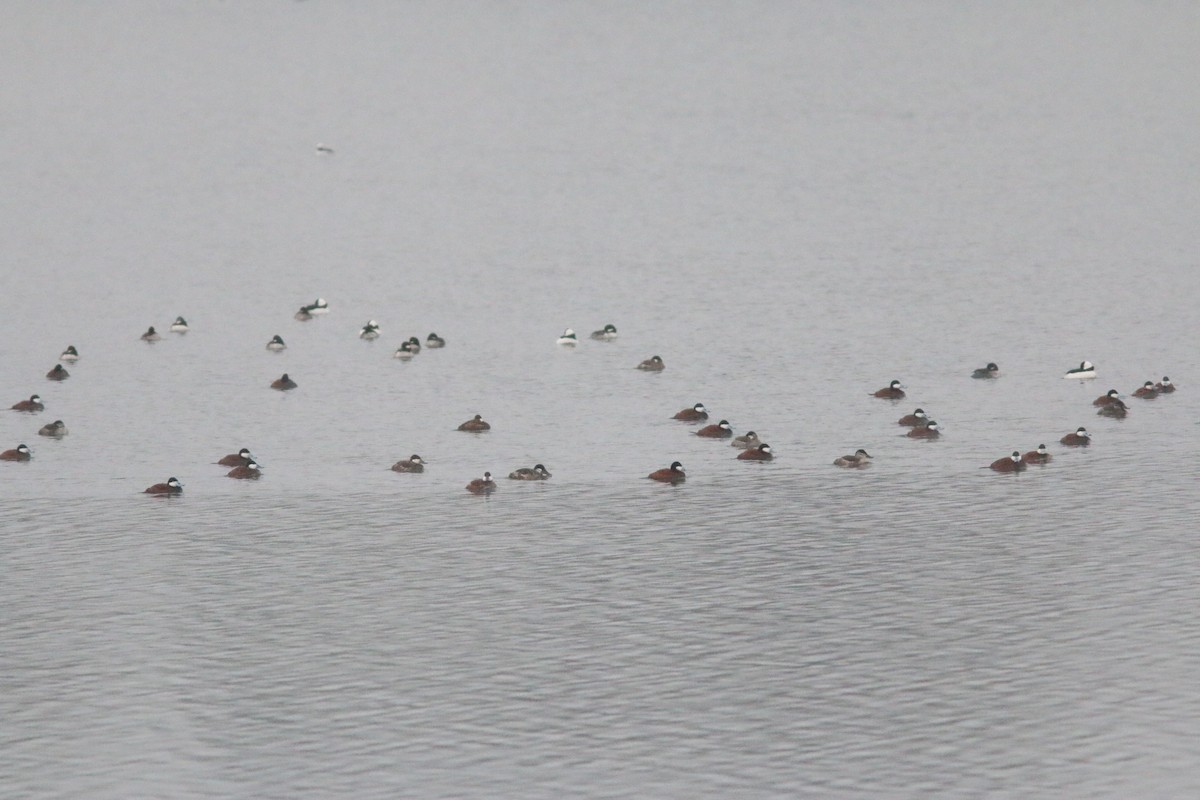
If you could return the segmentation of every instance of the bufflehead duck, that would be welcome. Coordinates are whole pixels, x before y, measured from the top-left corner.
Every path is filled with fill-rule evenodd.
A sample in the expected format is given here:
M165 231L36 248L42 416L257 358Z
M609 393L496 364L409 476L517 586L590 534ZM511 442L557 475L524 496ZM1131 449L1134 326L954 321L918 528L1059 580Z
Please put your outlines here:
M432 331L427 338L425 344L426 347L431 348L440 348L445 347L447 341Z
M474 494L488 494L494 491L496 487L495 483L490 472L485 472L483 478L476 478L470 481L466 486L466 490Z
M756 448L745 450L737 455L737 460L745 460L766 461L773 460L773 452L769 444L763 443Z
M1161 383L1156 384L1156 388L1159 392L1161 394L1171 393L1175 391L1175 386L1167 376L1163 376Z
M412 353L416 354L420 352L422 346L421 343L417 337L413 336L408 339L407 342Z
M45 377L50 380L57 381L61 381L70 377L69 373L61 364L57 364L47 373Z
M76 362L79 358L79 353L73 345L67 347L60 356L60 361L71 363Z
M732 437L733 433L731 426L727 420L721 420L716 424L711 424L702 428L695 433L698 436L709 438L725 438Z
M1078 368L1071 369L1064 374L1064 379L1090 379L1096 377L1096 371L1094 365L1090 362L1086 361L1082 361Z
M270 388L281 391L285 391L297 388L298 385L291 379L287 373L284 373L281 377L277 379L270 384Z
M671 483L682 483L686 478L686 474L681 462L675 461L667 468L657 470L649 474L647 478L657 481Z
M904 387L899 380L893 380L888 386L873 393L874 397L894 400L901 399L905 397Z
M31 458L31 451L25 444L21 444L16 448L0 452L0 460L9 461L29 461Z
M294 318L299 321L307 321L313 318L307 306L303 306L295 313Z
M1044 464L1049 462L1053 458L1047 451L1045 443L1039 445L1037 449L1027 452L1022 456L1022 460L1028 464Z
M140 336L141 340L149 342L158 342L162 337L155 330L154 326L150 326L146 332Z
M930 439L940 437L940 428L937 422L930 419L924 427L915 427L908 431L906 436L910 438L926 438Z
M399 461L391 467L392 471L407 473L419 473L424 471L424 461L419 455L413 454L409 459L405 460Z
M531 468L525 467L519 468L508 475L509 479L532 481L549 479L551 475L542 464L538 464Z
M480 414L476 414L474 418L463 423L456 430L470 432L480 432L490 430L490 424L483 420Z
M1146 381L1142 386L1133 392L1133 396L1145 399L1154 399L1158 396L1158 392L1153 382L1151 381Z
M557 340L557 344L564 345L573 346L577 344L577 338L575 332L570 328L566 328Z
M189 328L187 321L181 316L177 316L176 320L172 324L169 329L171 332L182 333L188 332Z
M244 466L255 460L250 452L247 448L243 448L236 453L227 455L221 458L217 463L218 465L231 467Z
M1088 446L1090 443L1090 435L1084 427L1079 427L1075 432L1069 433L1060 439L1061 444L1069 446Z
M59 438L67 434L68 430L62 420L57 420L44 426L38 431L38 435Z
M992 470L999 472L1018 472L1023 470L1027 467L1019 451L1013 451L1011 456L999 459L993 462L989 465Z
M261 468L255 461L251 460L246 464L242 466L238 466L228 472L225 477L239 479L258 479L261 475Z
M315 302L304 307L305 310L311 315L327 314L329 310L327 301L323 298L318 298Z
M283 339L279 335L275 335L266 345L266 349L276 352L286 349L286 345Z
M858 449L853 455L844 455L836 459L833 464L840 467L853 468L861 468L870 466L872 456L864 449Z
M701 403L697 403L693 407L680 410L672 418L676 420L687 421L700 421L708 419L708 414L705 406Z
M745 435L734 437L731 442L731 446L736 448L745 449L756 448L760 443L758 435L753 431L748 431Z
M22 412L39 412L44 410L44 405L39 395L34 394L27 400L23 400L11 406L11 410Z
M415 354L409 341L404 341L400 346L393 354L393 358L406 360L412 358Z
M983 368L978 368L973 371L972 377L978 379L986 379L998 377L999 373L999 368L994 362L990 362Z
M611 324L606 324L603 329L597 330L591 333L590 337L595 340L610 341L617 338L617 330L615 326Z
M638 365L637 369L645 371L661 371L665 369L665 365L662 358L657 355L655 355L650 358L643 361Z
M1115 402L1121 402L1119 399L1119 392L1115 388L1109 390L1106 394L1096 398L1093 402L1093 406L1105 406Z
M1097 414L1103 416L1120 419L1124 419L1128 413L1128 407L1122 400L1116 399L1114 402L1103 405L1098 409Z
M913 413L903 416L898 420L898 424L902 426L913 427L924 427L929 421L927 414L920 408L916 408Z
M183 485L174 477L170 477L167 482L153 485L144 490L144 493L150 494L171 495L177 495L182 493Z
M380 333L380 325L373 319L364 325L360 331L359 338L367 340L373 340L379 337Z

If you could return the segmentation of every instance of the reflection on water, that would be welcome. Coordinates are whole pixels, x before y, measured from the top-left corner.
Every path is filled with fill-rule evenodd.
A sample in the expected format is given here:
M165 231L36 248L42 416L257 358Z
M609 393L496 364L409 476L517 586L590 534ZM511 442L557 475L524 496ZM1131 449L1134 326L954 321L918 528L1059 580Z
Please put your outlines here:
M1190 252L1197 184L1178 160L1194 130L1194 50L1179 20L1106 10L819 8L598 9L299 4L163 11L132 2L84 10L29 7L0 32L6 118L3 260L9 265L0 366L8 404L40 392L45 413L0 413L0 449L29 443L30 464L0 464L1 780L18 797L539 797L1186 796L1198 790L1194 518L1194 281ZM695 402L773 445L776 461L754 464L670 416ZM1170 374L1181 387L1172 397L1131 402L1127 420L1097 418L1091 399ZM468 496L468 479L543 462L554 477ZM1046 441L1055 460L1019 475L993 475L987 463ZM248 446L265 469L256 482L230 480L215 460ZM910 441L896 419L921 406L944 427L938 442ZM390 356L401 341L436 330L449 344L402 362ZM618 339L557 346L563 327L589 332L613 322ZM82 354L61 384L42 378L68 343ZM839 470L831 460L863 446L875 457L869 470ZM689 470L680 487L644 479L677 459ZM187 485L178 499L140 494L173 474ZM1055 444L1081 424L1095 435L1086 451ZM1085 357L1100 368L1092 382L1059 377ZM910 387L902 402L869 396L895 377ZM301 323L292 314L321 295L331 312ZM428 462L422 475L388 469L415 452ZM482 435L454 430L476 413L494 426ZM36 436L54 418L71 430L62 440ZM992 360L1002 377L978 382L971 370ZM379 341L357 338L366 319L380 320ZM284 371L299 385L285 394L267 388ZM658 374L634 368L655 353L668 365ZM137 340L152 323L164 340ZM167 331L181 313L189 334Z

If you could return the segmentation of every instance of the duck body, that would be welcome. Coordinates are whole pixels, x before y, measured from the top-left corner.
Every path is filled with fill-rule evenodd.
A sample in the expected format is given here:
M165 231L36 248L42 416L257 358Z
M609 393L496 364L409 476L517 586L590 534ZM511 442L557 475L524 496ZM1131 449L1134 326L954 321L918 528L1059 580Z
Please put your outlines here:
M1091 362L1083 361L1078 367L1067 371L1063 376L1064 379L1091 379L1096 377L1096 372L1095 367Z
M1128 407L1122 400L1116 400L1115 402L1109 403L1102 406L1097 410L1097 415L1118 419L1123 419L1127 417L1128 413Z
M495 490L496 485L490 472L485 472L483 478L476 478L470 481L466 486L467 491L478 495L485 494L489 494Z
M847 468L864 468L870 466L872 457L865 449L858 449L853 455L844 455L836 459L833 463L836 466Z
M154 327L150 326L146 332L141 335L141 340L149 342L156 342L161 340L161 335L157 333Z
M661 371L665 369L665 364L660 356L656 355L639 363L637 369L644 371Z
M873 393L873 397L884 399L898 400L905 397L904 387L899 380L893 380L889 385Z
M178 316L169 328L170 331L176 333L187 333L190 329L188 323L182 316Z
M291 379L287 373L284 373L281 377L277 379L270 384L270 388L281 391L286 391L294 389L298 387L298 384Z
M542 464L537 464L531 468L525 467L519 468L510 473L508 477L514 480L536 481L549 479L551 475Z
M390 470L403 473L420 473L424 471L424 461L419 455L413 454L409 459L400 461L394 464Z
M656 481L676 484L685 481L686 474L681 462L675 461L667 468L657 470L649 474L648 478Z
M590 338L594 340L605 341L610 341L617 338L617 330L615 326L611 324L606 324L603 329L594 331L590 334Z
M1076 432L1069 433L1060 439L1060 443L1066 446L1078 447L1081 446L1089 446L1091 442L1090 434L1083 427L1079 427Z
M999 376L999 367L993 362L989 362L985 367L976 369L972 372L972 378L979 379L992 379Z
M62 420L57 420L44 426L38 431L38 435L49 437L60 438L68 433L66 426Z
M252 460L244 465L235 467L226 474L226 477L237 479L250 479L255 480L261 477L261 470L258 464Z
M1008 457L1002 458L992 462L989 466L992 470L999 472L1006 473L1018 472L1023 470L1027 467L1019 451L1015 451Z
M12 406L11 410L21 412L34 413L44 411L44 405L39 395L33 394L29 399L20 401Z
M578 342L576 334L571 328L567 328L557 339L557 344L567 346L575 346Z
M755 431L748 431L745 435L734 437L731 442L731 446L740 449L748 449L757 448L761 442Z
M73 363L79 360L79 354L77 350L74 346L68 346L60 356L59 360L68 363Z
M752 449L745 450L737 455L737 460L758 461L769 461L774 459L773 452L769 444L763 443Z
M1159 393L1152 381L1146 381L1142 386L1133 392L1133 396L1144 399L1153 399L1157 398Z
M706 409L702 403L696 403L693 407L680 410L673 417L673 419L682 421L695 422L708 419L708 414Z
M490 424L483 420L481 415L477 414L471 419L459 425L456 430L468 432L482 432L490 430Z
M170 477L167 482L155 484L145 489L143 493L155 495L177 495L182 494L182 484L174 477Z
M432 349L446 347L446 340L432 331L427 338L425 344L425 346Z
M254 461L251 451L246 448L242 448L238 453L229 454L221 458L217 463L218 465L231 467L244 466Z
M49 380L56 381L63 381L70 377L70 373L60 364L56 364L54 368L47 372L45 377Z
M912 428L905 434L909 438L932 439L940 437L940 427L936 421L930 420L925 426Z
M917 408L913 413L903 416L898 420L898 424L902 426L913 427L923 427L928 424L929 419L926 413L923 409Z
M283 339L279 335L276 335L267 343L266 348L270 351L279 352L287 348Z
M697 436L708 438L729 438L733 436L733 430L727 420L721 420L719 423L706 426L695 432Z
M24 444L20 444L18 447L0 452L0 460L22 462L31 460L31 450Z
M1022 455L1022 460L1027 464L1045 464L1051 461L1052 457L1047 451L1045 444L1040 444L1036 450L1029 451Z

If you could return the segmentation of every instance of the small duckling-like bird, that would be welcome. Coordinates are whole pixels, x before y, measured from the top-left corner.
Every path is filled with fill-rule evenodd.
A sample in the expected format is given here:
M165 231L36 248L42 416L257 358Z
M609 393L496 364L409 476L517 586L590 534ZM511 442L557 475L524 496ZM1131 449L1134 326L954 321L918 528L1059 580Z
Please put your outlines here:
M525 467L519 468L510 473L508 477L514 480L524 480L529 481L546 480L552 477L543 464L537 464L531 468Z
M60 438L68 433L66 426L62 420L57 420L46 425L39 429L38 435L49 437Z
M665 369L665 365L662 358L655 354L654 356L639 363L637 369L644 371L661 371Z
M872 457L866 450L861 448L851 455L844 455L836 459L833 463L836 466L848 468L864 468L870 466Z
M594 331L589 335L593 340L608 341L614 340L617 336L617 330L615 326L611 324L606 324L603 329Z
M989 379L999 377L999 368L994 362L990 362L983 368L978 368L973 371L972 377L978 379Z
M755 431L749 431L741 436L733 437L730 446L741 449L747 449L756 448L761 443L757 434Z

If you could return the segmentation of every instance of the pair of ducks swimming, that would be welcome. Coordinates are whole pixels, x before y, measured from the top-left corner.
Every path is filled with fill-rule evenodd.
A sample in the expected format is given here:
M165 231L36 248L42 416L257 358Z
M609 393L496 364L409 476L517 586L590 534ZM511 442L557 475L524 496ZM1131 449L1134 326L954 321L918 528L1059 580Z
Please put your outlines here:
M611 324L606 324L603 328L592 332L590 336L591 339L601 341L611 341L617 338L618 334L615 326ZM575 331L571 328L566 328L556 341L558 345L573 346L578 344L578 338Z
M216 464L222 466L233 467L225 476L230 478L256 480L261 477L262 469L247 448L242 448L239 452L222 457ZM172 476L166 482L155 484L145 489L143 493L154 495L181 495L183 491L183 485L176 477Z
M549 479L551 475L542 464L538 464L531 468L524 467L511 472L508 477L513 480L536 481ZM482 478L475 478L466 485L466 490L474 494L489 494L495 490L497 486L490 472L485 472Z
M187 333L190 329L186 320L180 315L169 327L170 331L176 333ZM162 337L156 330L154 326L150 326L146 332L141 335L140 340L148 342L155 342L160 341ZM67 348L71 351L75 348Z

